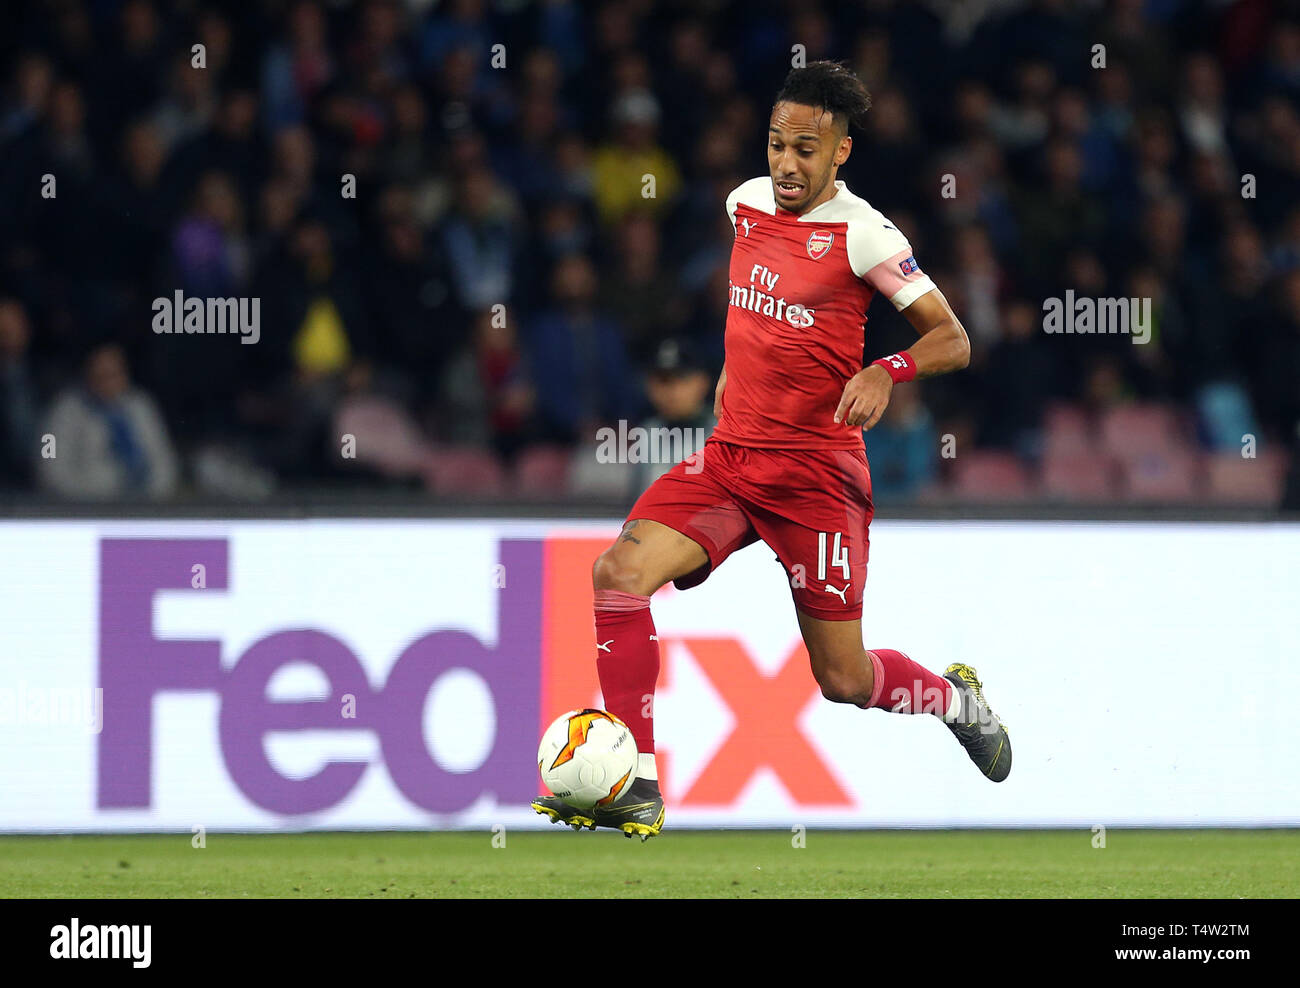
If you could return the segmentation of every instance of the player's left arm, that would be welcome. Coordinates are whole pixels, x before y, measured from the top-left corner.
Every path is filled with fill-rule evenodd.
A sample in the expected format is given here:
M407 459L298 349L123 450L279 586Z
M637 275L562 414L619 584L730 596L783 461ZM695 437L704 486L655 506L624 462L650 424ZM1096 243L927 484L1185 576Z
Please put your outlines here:
M917 298L901 311L920 335L920 339L903 354L888 358L914 365L916 379L949 373L967 367L970 359L970 345L966 332L941 291L936 288ZM834 420L855 428L870 429L878 422L887 407L895 380L883 366L874 363L865 368L846 383Z

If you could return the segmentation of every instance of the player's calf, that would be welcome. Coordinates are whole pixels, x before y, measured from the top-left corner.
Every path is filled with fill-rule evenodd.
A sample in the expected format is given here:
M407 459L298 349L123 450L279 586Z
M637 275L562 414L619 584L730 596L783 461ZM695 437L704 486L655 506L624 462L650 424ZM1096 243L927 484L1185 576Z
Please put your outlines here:
M854 704L861 707L870 706L874 685L874 670L868 654L863 647L860 620L835 621L817 618L800 609L798 616L800 627L809 655L812 671L824 697L833 702Z

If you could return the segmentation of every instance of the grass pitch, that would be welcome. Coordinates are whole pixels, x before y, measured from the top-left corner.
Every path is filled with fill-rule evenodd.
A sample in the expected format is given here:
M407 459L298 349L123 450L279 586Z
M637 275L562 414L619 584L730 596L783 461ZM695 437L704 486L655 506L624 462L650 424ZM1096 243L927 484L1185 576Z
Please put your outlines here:
M932 898L965 897L1221 897L1268 898L1300 895L1300 831L1109 830L1105 848L1094 848L1088 831L809 831L800 849L789 831L671 831L642 845L614 832L573 832L556 830L505 833L505 847L495 847L491 833L339 833L282 835L208 834L205 849L191 847L191 835L0 837L0 898L185 898L700 897L733 898L815 897Z

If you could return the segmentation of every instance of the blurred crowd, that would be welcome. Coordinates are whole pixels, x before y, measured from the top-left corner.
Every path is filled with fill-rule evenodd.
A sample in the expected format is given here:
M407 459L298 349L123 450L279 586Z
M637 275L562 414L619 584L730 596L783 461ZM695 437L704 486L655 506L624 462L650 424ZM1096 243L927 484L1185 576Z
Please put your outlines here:
M445 494L632 494L650 475L595 463L596 430L618 422L711 426L712 383L722 360L731 228L722 206L729 190L766 170L764 135L770 103L796 53L848 62L872 91L874 106L840 177L899 226L970 331L974 356L968 372L896 389L888 416L866 439L878 497L1036 498L1277 501L1300 418L1300 5L1280 0L904 0L660 3L649 0L359 0L355 3L45 0L6 7L0 121L0 486L72 497L165 498L195 492L254 498L295 486L380 485ZM1153 338L1045 334L1043 301L1075 296L1153 299ZM155 333L153 301L183 296L260 298L260 338ZM866 325L866 360L911 345L911 327L880 298Z

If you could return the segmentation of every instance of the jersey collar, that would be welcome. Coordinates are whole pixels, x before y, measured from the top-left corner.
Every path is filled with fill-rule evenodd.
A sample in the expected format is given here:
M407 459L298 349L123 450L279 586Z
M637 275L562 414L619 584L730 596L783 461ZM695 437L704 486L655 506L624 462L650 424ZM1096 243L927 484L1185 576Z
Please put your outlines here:
M791 222L801 222L807 220L816 220L820 212L835 203L840 194L846 191L846 183L842 180L835 180L834 185L837 191L833 196L813 209L803 214L796 215L782 209L778 206L774 206L774 211L778 218Z

